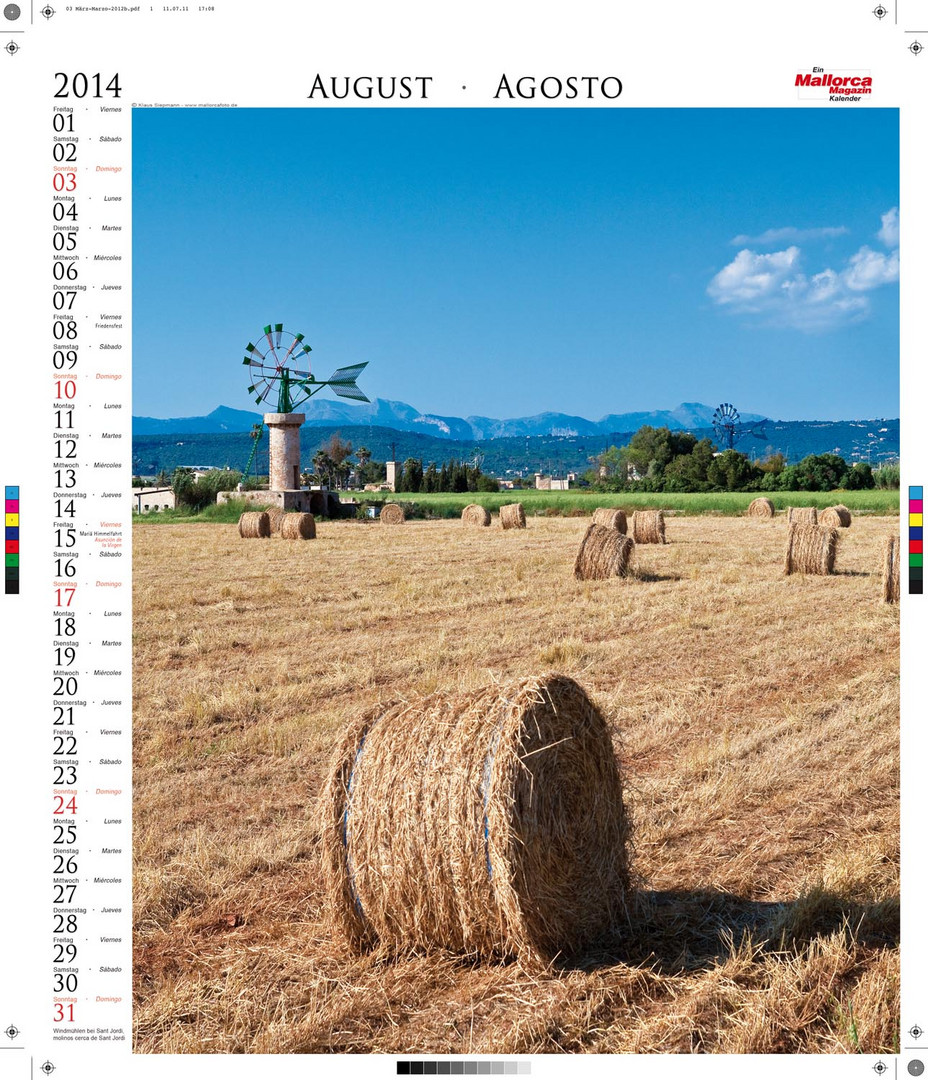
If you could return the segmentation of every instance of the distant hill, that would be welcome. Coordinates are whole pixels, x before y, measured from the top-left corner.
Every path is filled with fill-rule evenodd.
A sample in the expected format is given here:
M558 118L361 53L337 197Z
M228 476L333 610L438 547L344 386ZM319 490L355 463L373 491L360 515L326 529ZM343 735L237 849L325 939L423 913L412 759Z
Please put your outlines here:
M882 420L823 422L793 421L766 422L766 440L744 437L736 447L754 458L780 452L792 463L811 453L835 452L849 461L868 460L874 464L899 458L899 420ZM480 440L484 471L503 477L508 472L561 474L588 469L590 460L609 446L626 444L639 425L623 430L591 434L516 436ZM222 431L137 434L133 439L133 472L150 475L182 465L199 464L243 469L251 450L250 428L257 420L247 413L248 423L237 432ZM336 431L346 440L370 450L375 460L389 460L394 442L398 461L411 457L439 463L453 458L470 460L478 443L472 439L460 440L380 426L339 424L304 428L301 434L302 464L307 468L316 450ZM259 473L268 473L266 432L257 457ZM693 434L716 441L711 427L692 427Z
M299 408L307 417L306 426L318 427L347 426L371 426L425 434L454 441L480 441L510 437L607 435L620 431L634 431L644 424L682 430L711 426L714 408L698 403L684 403L671 410L610 414L596 421L557 412L547 412L528 417L505 419L472 416L464 418L424 414L406 403L376 399L368 404L353 405L338 400L314 399ZM141 416L133 416L133 435L192 434L247 432L262 419L262 414L220 406L205 416L163 419ZM743 414L741 419L750 422L762 419L759 414Z

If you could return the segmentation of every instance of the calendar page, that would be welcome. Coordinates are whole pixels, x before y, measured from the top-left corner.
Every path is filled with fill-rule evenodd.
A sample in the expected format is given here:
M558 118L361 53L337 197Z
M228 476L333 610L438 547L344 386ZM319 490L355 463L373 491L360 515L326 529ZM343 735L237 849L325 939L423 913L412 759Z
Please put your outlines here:
M744 6L553 4L54 4L20 1L2 7L2 314L7 376L0 399L5 571L0 623L5 842L0 979L0 1075L16 1080L176 1076L681 1075L921 1076L928 1058L924 862L922 354L928 239L924 193L928 15L915 1Z

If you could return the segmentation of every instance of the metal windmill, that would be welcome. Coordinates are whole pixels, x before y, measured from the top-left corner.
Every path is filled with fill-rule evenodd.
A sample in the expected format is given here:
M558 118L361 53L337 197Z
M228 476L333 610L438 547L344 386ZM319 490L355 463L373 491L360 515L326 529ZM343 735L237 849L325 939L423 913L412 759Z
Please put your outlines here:
M719 443L724 445L724 449L733 449L736 442L746 435L763 440L767 439L765 427L766 420L762 420L751 423L742 423L737 409L730 403L722 403L714 411L712 425Z
M304 342L304 335L284 331L282 323L264 326L264 335L259 344L247 343L242 363L250 368L251 382L247 391L254 395L258 404L263 404L276 396L276 412L282 414L291 413L326 386L330 386L337 396L365 402L370 401L356 384L357 378L367 365L366 362L338 369L327 380L318 380L310 371L309 354L312 348Z
M367 366L365 362L336 370L328 379L320 380L312 373L309 360L311 348L305 341L302 333L295 334L284 330L282 323L265 326L259 345L251 342L246 345L243 364L248 366L251 379L248 392L254 396L258 404L265 404L271 411L263 417L270 430L270 458L284 456L277 466L270 462L271 478L271 487L297 487L299 483L299 426L305 418L293 416L301 405L328 385L337 396L364 402L370 401L357 385L357 378ZM263 431L263 423L252 428L253 447L245 469L246 476L256 454ZM295 442L285 433L289 430L295 434Z

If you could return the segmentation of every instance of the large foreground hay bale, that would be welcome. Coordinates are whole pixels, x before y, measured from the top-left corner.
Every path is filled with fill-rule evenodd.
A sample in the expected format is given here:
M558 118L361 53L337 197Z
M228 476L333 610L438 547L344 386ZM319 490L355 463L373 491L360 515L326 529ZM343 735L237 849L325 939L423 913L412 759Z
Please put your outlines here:
M406 519L403 509L399 504L387 502L382 507L379 517L382 524L394 525L404 523Z
M832 507L826 508L819 517L818 523L830 527L846 528L850 526L852 521L851 514L848 508L841 503Z
M315 517L310 513L287 513L280 523L280 534L283 539L293 540L298 539L307 540L316 538Z
M267 512L261 511L259 512L246 512L240 515L238 526L240 538L265 538L271 535L270 521Z
M665 534L664 516L662 510L654 511L635 511L632 516L632 538L636 544L666 543Z
M462 513L461 520L465 524L484 527L491 525L491 516L488 510L478 504L469 504Z
M526 518L524 509L521 503L513 503L500 506L500 522L503 529L522 528L526 528Z
M629 830L611 738L602 715L578 684L563 675L548 674L457 695L437 693L415 702L402 701L368 712L349 729L334 756L320 804L325 882L332 917L356 948L382 943L392 950L440 948L472 954L545 958L573 950L618 927L624 915L628 880L627 842Z
M757 497L750 504L747 511L748 516L760 518L771 518L775 516L775 508L773 503L769 498L763 497Z
M838 529L816 524L801 523L789 525L785 567L786 574L799 573L825 575L833 573L838 540Z
M276 506L267 508L266 512L269 518L271 533L273 535L279 534L282 520L287 516L287 512L281 507Z
M891 536L886 538L883 556L883 577L882 584L884 601L890 603L897 603L900 599L900 564L901 544L898 537Z
M818 516L817 507L788 507L787 523L790 525L795 524L811 524L813 525L818 523Z
M626 576L629 570L630 560L634 550L634 541L616 529L593 523L588 528L579 548L574 567L574 576L579 580L601 580L616 576Z
M620 509L601 507L594 510L592 520L593 524L616 530L622 534L627 533L627 521L625 512Z

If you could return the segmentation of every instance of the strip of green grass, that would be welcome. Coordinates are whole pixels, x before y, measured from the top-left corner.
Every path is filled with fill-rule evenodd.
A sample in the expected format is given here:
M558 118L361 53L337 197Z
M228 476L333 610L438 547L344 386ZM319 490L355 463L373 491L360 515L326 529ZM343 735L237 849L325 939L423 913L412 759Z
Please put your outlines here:
M156 523L189 523L193 522L212 523L237 523L242 512L266 509L271 503L262 506L242 500L231 500L224 503L207 506L198 513L193 514L185 510L169 509L156 512L133 513L133 522Z
M343 498L354 497L368 504L392 501L415 505L424 517L457 518L466 505L476 503L495 513L505 503L522 502L527 515L552 515L591 514L596 507L617 507L630 511L637 509L662 509L667 513L687 516L709 514L735 516L743 514L757 493L731 493L727 492L678 494L660 493L600 494L578 491L557 492L526 490L495 493L443 493L425 494L403 493L344 493ZM821 509L839 503L846 505L854 515L898 516L901 498L899 491L876 489L868 491L792 492L767 494L779 512L791 506L815 506ZM135 521L170 523L236 523L242 512L261 508L242 500L233 500L226 503L209 506L197 514L174 510L136 515Z
M722 492L714 493L675 493L598 494L576 491L559 492L525 490L495 493L427 494L401 493L380 493L364 496L367 501L387 501L412 502L432 516L445 517L458 516L467 504L476 503L493 512L506 503L521 502L528 515L591 513L597 507L618 507L626 510L645 509L661 509L668 513L684 515L716 514L734 516L743 514L752 500L761 493ZM900 502L899 491L874 489L867 491L789 492L768 494L778 512L793 506L815 506L822 509L842 502L853 514L898 515Z

